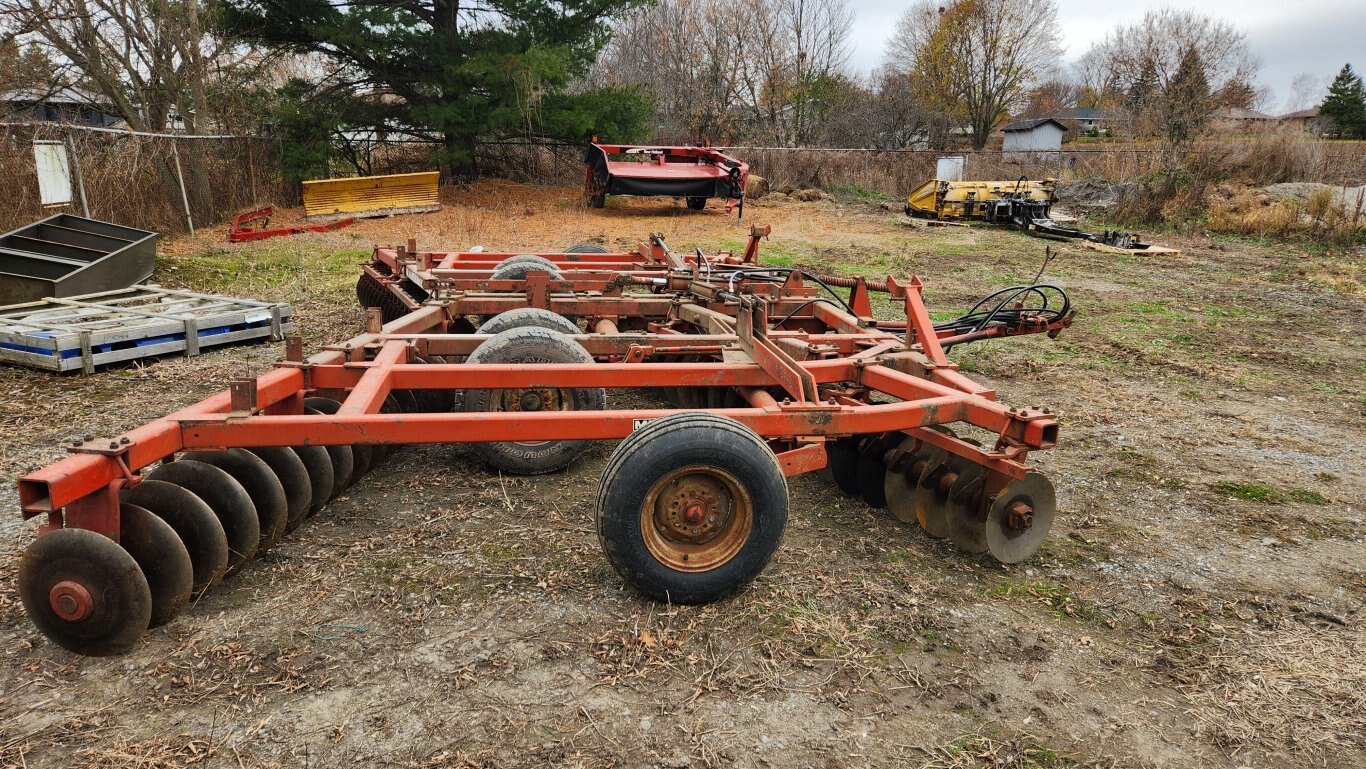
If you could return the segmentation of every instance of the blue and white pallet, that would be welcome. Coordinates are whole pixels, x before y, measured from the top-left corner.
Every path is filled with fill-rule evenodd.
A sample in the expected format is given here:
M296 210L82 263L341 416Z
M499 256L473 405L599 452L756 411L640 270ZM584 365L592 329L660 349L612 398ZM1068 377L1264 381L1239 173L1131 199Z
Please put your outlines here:
M75 371L93 373L97 366L169 354L198 355L204 348L249 340L278 341L293 329L291 305L166 289L153 285L136 285L125 289L0 307L0 361L58 372Z

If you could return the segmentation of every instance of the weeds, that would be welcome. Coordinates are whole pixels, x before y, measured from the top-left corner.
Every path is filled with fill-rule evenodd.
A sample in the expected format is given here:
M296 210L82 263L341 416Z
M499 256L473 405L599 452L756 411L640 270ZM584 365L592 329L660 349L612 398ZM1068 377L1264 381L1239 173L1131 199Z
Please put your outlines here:
M996 598L1023 598L1030 599L1046 607L1059 619L1073 619L1085 622L1103 622L1104 618L1097 608L1079 600L1069 592L1067 588L1059 584L1040 581L1017 580L1009 578L989 588L986 592L988 596Z
M1267 504L1283 504L1287 501L1315 505L1327 505L1329 500L1317 491L1300 489L1281 490L1263 483L1245 483L1230 481L1218 481L1211 485L1211 489L1217 494L1246 501Z

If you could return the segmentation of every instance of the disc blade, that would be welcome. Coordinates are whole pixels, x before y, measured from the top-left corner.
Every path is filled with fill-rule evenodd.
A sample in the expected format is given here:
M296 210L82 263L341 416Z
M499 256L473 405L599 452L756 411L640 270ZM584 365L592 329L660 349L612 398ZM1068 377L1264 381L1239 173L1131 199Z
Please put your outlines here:
M146 578L134 558L111 539L91 531L80 529L60 529L41 536L30 544L21 555L17 579L21 600L30 618L43 634L68 650L81 654L96 656L118 654L132 647L148 628L152 611L152 599Z
M120 528L119 543L133 558L142 570L150 591L152 606L149 627L156 627L166 623L183 611L191 597L194 581L193 565L186 547L171 526L146 509L130 504L120 504Z
M312 500L312 485L307 469L301 459L292 449L285 447L260 447L249 450L266 463L284 488L287 505L287 516L281 536L295 529L307 516Z
M884 495L889 510L896 519L905 523L918 523L915 508L915 494L920 473L916 468L916 463L927 459L933 448L923 443L914 454L900 459L886 472L884 482ZM914 444L915 439L908 437L901 448L905 448L907 442ZM897 464L904 465L897 468Z
M283 484L264 460L245 449L235 448L223 451L198 451L185 453L184 458L206 463L222 469L234 478L246 491L250 497L257 514L260 533L259 549L269 548L283 535L289 512L288 502Z
M978 553L986 551L985 525L980 516L981 487L986 471L984 467L962 457L954 456L949 461L951 469L959 476L948 493L945 506L950 541L960 550L971 553Z
M875 438L868 441L859 453L855 468L859 495L868 506L875 509L887 507L887 500L884 489L885 480L887 473L884 461L884 456L889 448L887 441L881 438Z
M235 575L255 553L260 543L260 524L254 505L245 489L226 472L215 466L188 459L183 459L161 465L144 474L146 478L164 481L181 486L202 499L210 508L222 524L229 548L229 567L225 576Z
M324 446L328 454L333 467L333 484L327 496L329 501L336 498L352 482L354 471L354 455L350 446L342 445ZM306 406L303 411L307 414L321 415L325 412Z
M828 465L836 485L847 495L852 496L857 495L859 490L857 471L858 456L855 439L849 438L843 438L828 444L827 449Z
M353 468L348 485L353 484L375 466L375 459L376 447L366 444L353 444L351 448L353 460ZM334 399L314 396L305 399L304 403L305 409L314 409L323 414L336 414L340 409L342 404ZM434 356L430 360L437 362L445 362L440 357ZM449 410L449 405L445 408L439 410Z
M1044 474L1031 470L1021 480L1013 480L998 493L991 506L985 526L986 542L990 553L1001 563L1017 563L1027 559L1034 554L1046 539L1055 515L1056 497L1054 487ZM1030 525L1022 529L1010 525L1010 507L1017 503L1022 503L1030 507Z
M220 581L226 572L229 561L229 548L224 528L209 506L195 494L178 485L162 481L145 479L135 487L121 492L119 501L146 509L170 525L187 550L193 569L192 598L197 598Z
M916 521L929 536L943 538L948 536L948 528L945 513L945 498L939 491L939 479L947 469L948 452L938 448L932 448L928 453L924 470L916 481L912 501L912 509Z
M333 466L330 454L321 446L297 446L292 448L307 469L311 490L311 501L306 515L314 515L329 501L334 482Z

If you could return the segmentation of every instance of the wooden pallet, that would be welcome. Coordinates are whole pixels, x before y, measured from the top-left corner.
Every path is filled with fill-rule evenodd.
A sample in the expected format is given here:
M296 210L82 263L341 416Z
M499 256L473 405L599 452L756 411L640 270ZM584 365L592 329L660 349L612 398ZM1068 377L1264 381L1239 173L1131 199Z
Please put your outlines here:
M79 370L91 374L100 365L176 353L192 356L209 347L250 340L280 340L292 327L292 308L287 305L168 289L153 285L136 285L127 289L0 307L0 361L58 372Z
M1081 244L1093 250L1108 253L1136 255L1180 257L1182 253L1178 250L1162 246L1152 245L1144 249L1126 249L1095 242L1082 240Z

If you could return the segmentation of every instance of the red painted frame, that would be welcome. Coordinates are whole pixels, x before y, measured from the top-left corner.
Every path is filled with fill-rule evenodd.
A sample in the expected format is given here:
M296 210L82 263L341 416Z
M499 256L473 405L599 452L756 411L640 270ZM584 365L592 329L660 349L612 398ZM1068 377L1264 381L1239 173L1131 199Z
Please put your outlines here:
M827 301L795 271L780 284L756 278L758 243L768 229L754 228L744 255L678 256L657 236L630 252L615 254L543 254L564 269L560 281L538 271L519 281L493 281L488 276L502 254L418 251L412 240L404 247L376 248L365 272L410 311L382 325L373 310L367 331L304 360L300 340L290 340L285 361L273 371L119 436L70 447L74 455L19 479L22 517L49 516L44 531L65 526L87 528L118 538L117 488L139 482L138 470L187 449L266 446L480 442L484 441L623 438L645 421L687 409L642 409L581 412L383 413L380 408L393 390L498 389L528 387L735 387L749 406L711 410L745 424L773 444L788 475L808 472L825 466L825 441L842 437L901 432L983 465L1003 479L1024 477L1027 452L1055 446L1059 426L1047 410L1012 408L996 402L996 393L964 376L945 356L943 343L971 341L934 328L922 299L920 281L831 279L850 288L849 310ZM525 306L544 307L583 317L596 332L575 337L597 362L572 365L488 365L421 363L419 357L468 355L486 336L452 332L461 318ZM1070 317L1048 321L1041 317L983 328L972 339L1056 331L1070 325ZM868 293L876 288L903 302L907 321L891 323L874 320ZM994 444L982 448L928 428L957 422L968 423L998 435ZM304 397L323 394L343 402L337 415L305 415ZM898 399L892 403L871 403L872 392ZM644 284L660 294L628 291ZM792 316L772 329L769 318Z

